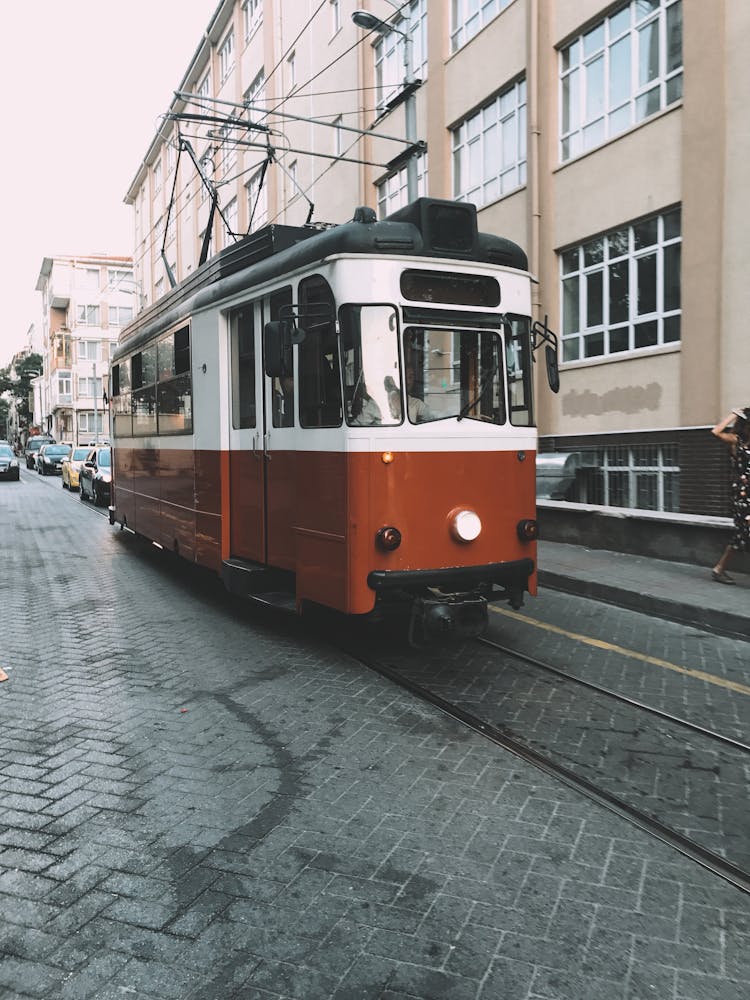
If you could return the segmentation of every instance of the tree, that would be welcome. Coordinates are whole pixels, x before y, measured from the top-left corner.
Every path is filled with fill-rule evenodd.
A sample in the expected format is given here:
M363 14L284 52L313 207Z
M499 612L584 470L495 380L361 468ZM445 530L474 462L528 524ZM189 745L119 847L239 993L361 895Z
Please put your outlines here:
M15 365L15 377L12 377L11 366L0 369L0 397L5 406L0 411L0 423L5 423L7 431L7 415L10 397L16 401L16 411L27 427L30 419L29 406L29 396L31 392L31 380L42 372L42 356L37 353L30 353Z

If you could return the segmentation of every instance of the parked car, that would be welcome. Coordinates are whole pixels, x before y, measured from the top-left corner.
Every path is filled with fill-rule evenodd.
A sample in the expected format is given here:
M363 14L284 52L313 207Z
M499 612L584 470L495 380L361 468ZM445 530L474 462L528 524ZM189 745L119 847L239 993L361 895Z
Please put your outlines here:
M9 444L0 444L0 478L19 481L20 473L19 461L14 454L12 449Z
M47 443L42 446L37 453L35 462L38 473L42 475L52 475L61 473L61 467L63 459L70 453L73 447L69 444Z
M24 453L26 462L27 469L35 469L35 463L36 455L42 445L49 443L54 443L54 438L49 435L34 435L29 437L26 444Z
M91 446L79 446L72 449L70 453L63 459L61 471L62 487L72 490L79 488L79 471L82 464L91 450Z
M83 502L90 497L97 506L110 502L111 494L111 450L109 446L99 446L90 449L79 470L79 482L80 498Z

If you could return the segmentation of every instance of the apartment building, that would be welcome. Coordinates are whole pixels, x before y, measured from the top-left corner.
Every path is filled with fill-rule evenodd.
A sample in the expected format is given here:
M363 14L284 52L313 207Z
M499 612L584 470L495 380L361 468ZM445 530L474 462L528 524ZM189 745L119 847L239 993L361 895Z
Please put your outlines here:
M733 0L457 0L357 0L225 0L216 7L168 110L132 181L125 200L135 208L135 275L151 302L226 245L267 223L347 222L357 204L371 205L383 217L407 200L407 160L417 158L417 193L475 202L482 228L521 243L538 280L535 309L560 336L561 391L554 397L539 384L537 416L543 451L575 453L581 461L566 498L606 505L701 514L726 514L726 455L707 431L731 407L750 404L743 334L750 297L741 262L750 204L743 185L750 149L750 67L744 55L750 44L750 5ZM356 7L374 14L369 29L352 19Z
M56 440L78 444L109 437L106 398L110 355L122 327L131 321L136 312L132 257L93 255L79 256L62 255L43 259L36 287L42 296L42 340L43 374L36 380L34 423L43 431L52 434Z

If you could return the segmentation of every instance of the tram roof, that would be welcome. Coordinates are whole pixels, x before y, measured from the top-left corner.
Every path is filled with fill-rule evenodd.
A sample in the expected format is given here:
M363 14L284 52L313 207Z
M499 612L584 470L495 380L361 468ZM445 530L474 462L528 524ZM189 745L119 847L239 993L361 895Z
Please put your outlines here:
M351 254L418 257L493 264L525 271L528 267L526 254L517 244L503 237L478 231L476 207L472 204L425 198L421 198L378 222L372 209L357 209L351 222L324 228L309 225L298 227L272 224L245 237L217 254L144 311L121 332L119 344L130 349L186 316L196 305L205 305L228 292L222 279L244 272L241 279L250 285L257 285L336 255ZM221 281L221 288L212 288Z

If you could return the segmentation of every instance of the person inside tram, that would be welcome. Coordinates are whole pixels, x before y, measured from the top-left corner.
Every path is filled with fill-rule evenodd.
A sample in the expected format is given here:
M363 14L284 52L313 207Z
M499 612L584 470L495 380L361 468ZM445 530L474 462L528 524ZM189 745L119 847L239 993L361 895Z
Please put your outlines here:
M415 394L415 380L412 372L408 372L407 377L407 411L410 422L417 424L437 419L435 415L425 402ZM401 394L393 379L389 375L385 380L385 387L388 394L389 407L392 417L397 420L401 419L402 410L401 405Z
M274 379L273 392L273 427L289 427L294 425L294 377L290 375L284 375Z
M382 421L382 415L379 405L368 393L364 379L360 379L352 400L351 413L351 424L355 426L367 426L380 425Z

